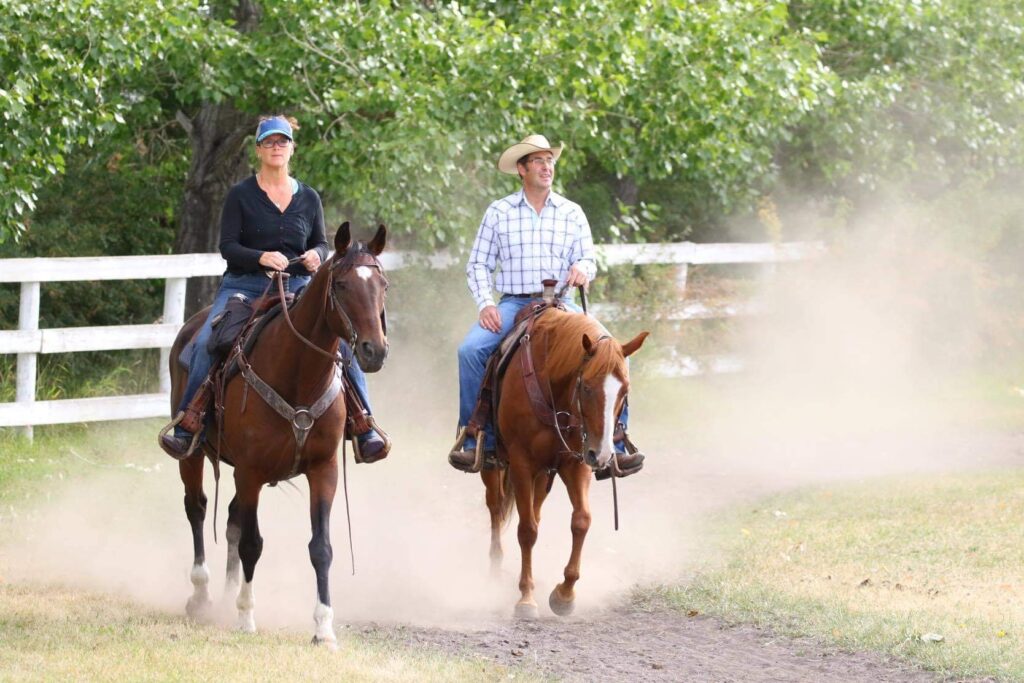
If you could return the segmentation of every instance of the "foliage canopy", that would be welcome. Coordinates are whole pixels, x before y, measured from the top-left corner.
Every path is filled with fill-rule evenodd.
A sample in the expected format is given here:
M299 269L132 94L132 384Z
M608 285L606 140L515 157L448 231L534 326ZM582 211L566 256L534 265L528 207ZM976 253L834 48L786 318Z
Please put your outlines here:
M179 112L190 115L205 103L228 102L245 112L284 111L300 116L298 173L321 190L334 211L386 222L424 245L457 244L471 233L486 202L515 185L492 170L501 148L536 130L569 145L558 176L585 196L606 196L595 222L600 237L643 237L636 230L659 216L657 206L671 206L658 239L681 238L696 225L752 206L781 181L834 198L873 188L884 178L925 177L929 186L945 187L969 176L989 176L1021 164L1024 111L1024 7L1010 0L974 4L965 0L749 0L656 0L414 3L290 0L259 3L255 22L241 32L233 19L236 2L180 0L0 0L5 18L0 45L0 114L5 124L0 150L0 240L21 234L33 219L41 189L65 172L72 154L107 159L132 147L153 165L185 170L190 152L187 135L175 122Z

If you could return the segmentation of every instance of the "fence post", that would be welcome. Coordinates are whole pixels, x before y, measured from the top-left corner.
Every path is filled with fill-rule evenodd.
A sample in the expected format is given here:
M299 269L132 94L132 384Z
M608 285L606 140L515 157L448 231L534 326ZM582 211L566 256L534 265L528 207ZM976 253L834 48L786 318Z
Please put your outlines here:
M180 327L184 321L185 298L187 278L168 278L165 283L165 294L162 320L166 324L173 324ZM161 348L159 373L160 381L160 392L165 393L170 393L171 387L169 368L169 360L170 348Z
M17 353L16 402L20 404L30 404L35 402L37 370L37 353ZM19 313L19 331L37 331L39 327L40 293L40 282L22 282L21 287ZM31 442L34 436L33 426L29 424L21 428L21 433Z
M677 293L680 299L686 298L685 297L688 273L688 265L690 264L684 262L677 265L675 280Z

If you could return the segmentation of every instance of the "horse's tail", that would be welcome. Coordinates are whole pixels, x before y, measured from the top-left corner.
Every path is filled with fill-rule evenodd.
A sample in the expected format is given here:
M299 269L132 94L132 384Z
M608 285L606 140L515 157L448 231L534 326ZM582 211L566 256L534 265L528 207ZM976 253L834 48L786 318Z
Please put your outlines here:
M500 519L499 528L505 528L510 523L515 499L513 488L511 483L510 468L506 466L503 471L501 482Z

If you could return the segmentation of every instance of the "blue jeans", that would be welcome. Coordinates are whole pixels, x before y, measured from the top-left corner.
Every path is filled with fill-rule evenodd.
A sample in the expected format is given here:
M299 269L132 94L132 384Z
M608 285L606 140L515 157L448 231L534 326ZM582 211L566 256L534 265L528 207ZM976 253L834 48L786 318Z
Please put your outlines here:
M187 386L177 410L183 411L208 375L212 365L212 359L207 350L207 343L211 335L213 319L224 309L229 298L236 293L240 293L253 300L261 296L271 281L261 273L254 273L235 275L229 273L224 275L208 316L199 331L195 341L194 350L190 362ZM368 411L370 407L367 392L365 376L358 364L352 360L352 352L347 343L342 341L341 353L346 362L348 375ZM288 279L288 290L294 293L309 283L310 276L293 276ZM175 427L175 436L190 437L190 433L179 427Z
M478 322L474 324L464 339L458 350L459 370L460 402L459 427L466 427L474 409L482 383L487 362L490 356L513 327L516 314L523 308L538 300L534 299L505 296L496 304L501 318L501 330L497 333L484 329ZM484 449L489 450L497 449L493 426L488 422L484 429L485 434ZM583 311L573 302L564 298L563 302L567 309L577 312ZM628 409L624 408L618 420L624 424L628 422ZM470 449L475 446L475 439L468 437L463 447Z

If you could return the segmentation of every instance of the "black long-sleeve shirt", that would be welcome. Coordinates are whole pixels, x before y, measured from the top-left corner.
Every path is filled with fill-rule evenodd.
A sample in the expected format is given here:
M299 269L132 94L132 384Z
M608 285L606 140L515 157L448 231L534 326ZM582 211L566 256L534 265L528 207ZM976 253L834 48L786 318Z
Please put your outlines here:
M281 212L259 186L254 175L233 186L226 197L222 212L219 249L227 264L227 272L238 275L260 271L259 258L264 251L278 251L290 260L311 249L316 249L323 263L328 255L322 204L317 192L301 182L285 211ZM288 267L286 272L295 275L310 275L302 264L297 262Z

